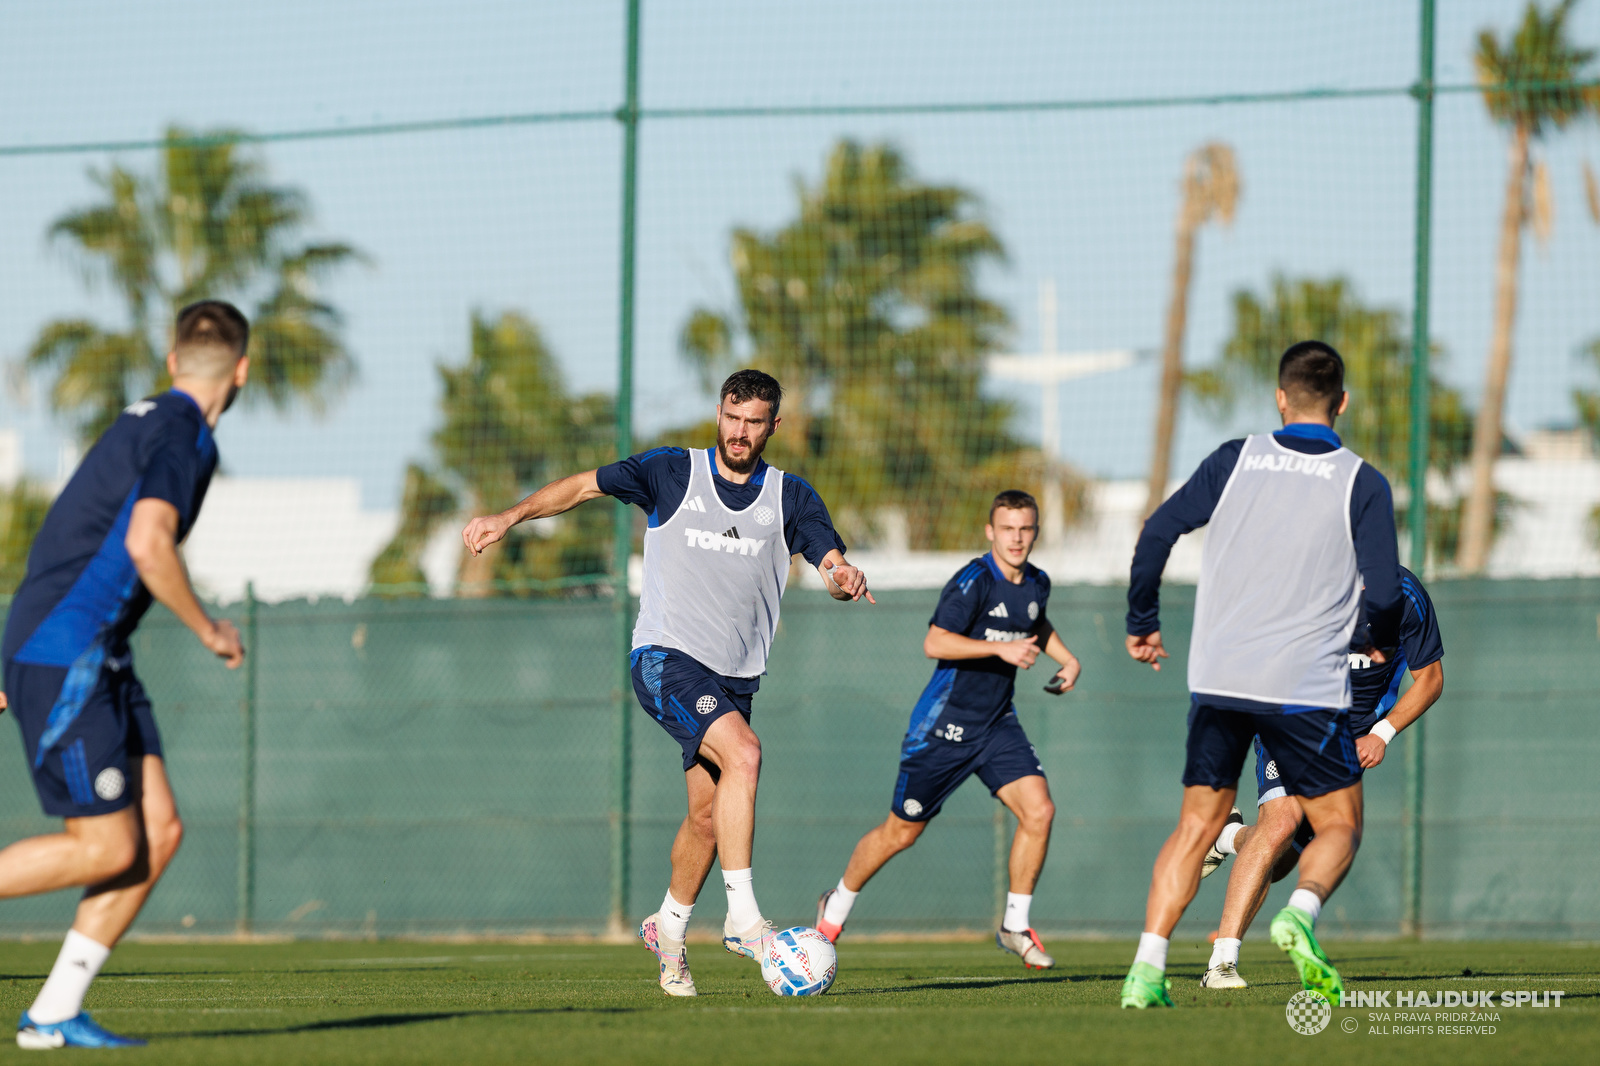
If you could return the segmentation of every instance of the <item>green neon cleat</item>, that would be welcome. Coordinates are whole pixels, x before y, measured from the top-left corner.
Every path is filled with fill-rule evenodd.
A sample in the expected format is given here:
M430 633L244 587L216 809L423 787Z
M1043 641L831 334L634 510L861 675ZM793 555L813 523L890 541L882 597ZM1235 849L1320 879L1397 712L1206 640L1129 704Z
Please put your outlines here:
M1145 1009L1153 1006L1170 1008L1174 1005L1168 993L1171 983L1164 973L1148 963L1134 962L1122 986L1121 999L1121 1008Z
M1321 948L1313 934L1313 922L1309 915L1297 908L1285 906L1273 919L1270 926L1270 938L1295 964L1305 989L1318 992L1334 1006L1338 1006L1343 988L1342 979Z

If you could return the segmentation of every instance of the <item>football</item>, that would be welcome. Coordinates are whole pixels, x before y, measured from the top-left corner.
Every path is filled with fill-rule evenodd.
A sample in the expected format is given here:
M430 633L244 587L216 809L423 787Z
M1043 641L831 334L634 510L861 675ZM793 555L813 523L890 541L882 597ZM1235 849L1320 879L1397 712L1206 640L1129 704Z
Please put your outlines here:
M761 961L761 974L770 989L778 996L806 996L823 994L831 987L837 972L837 955L834 945L817 929L806 927L794 927L775 934Z

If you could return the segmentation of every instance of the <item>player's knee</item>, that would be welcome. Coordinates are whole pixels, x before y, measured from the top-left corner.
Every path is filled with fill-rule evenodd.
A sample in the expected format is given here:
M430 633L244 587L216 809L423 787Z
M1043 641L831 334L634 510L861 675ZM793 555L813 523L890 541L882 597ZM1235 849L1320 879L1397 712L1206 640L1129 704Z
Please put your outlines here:
M181 845L184 833L184 827L180 818L175 815L170 817L146 822L146 837L149 849L149 860L155 872L160 872L172 859Z
M912 846L921 834L926 824L925 822L914 822L891 816L884 827L890 843L897 850L903 850Z
M1056 811L1053 801L1046 798L1042 802L1023 808L1022 815L1019 820L1022 827L1029 832L1038 833L1047 832L1051 827Z
M1207 847L1216 838L1219 828L1213 825L1214 819L1201 812L1184 811L1180 816L1175 835L1182 844L1191 847L1203 844Z
M759 740L753 733L733 745L726 757L725 764L722 768L724 773L745 777L755 777L759 775L762 759L762 752Z
M83 843L83 856L87 874L91 883L112 879L128 871L139 860L139 841L133 833L105 833L86 839Z

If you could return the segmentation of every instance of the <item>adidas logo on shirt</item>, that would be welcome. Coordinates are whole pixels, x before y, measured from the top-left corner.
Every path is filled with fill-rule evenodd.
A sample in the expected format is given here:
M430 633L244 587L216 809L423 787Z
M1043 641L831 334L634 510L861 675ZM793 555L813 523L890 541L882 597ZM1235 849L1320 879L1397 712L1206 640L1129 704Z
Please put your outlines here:
M988 616L1000 618L1008 618L1009 616L1005 603L1001 603L988 612Z
M702 512L706 512L706 508L701 497L697 495L685 503L685 508L691 510Z
M736 527L730 527L729 529L723 532L722 536L726 538L737 540L741 539L740 535Z

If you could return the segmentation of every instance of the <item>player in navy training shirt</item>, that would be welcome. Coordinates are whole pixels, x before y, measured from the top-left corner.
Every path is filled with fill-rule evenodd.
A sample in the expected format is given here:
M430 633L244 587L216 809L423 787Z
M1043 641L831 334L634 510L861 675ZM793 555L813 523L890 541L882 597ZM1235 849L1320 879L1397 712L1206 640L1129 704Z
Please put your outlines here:
M912 845L949 796L973 773L1019 818L1010 858L1010 891L997 945L1020 956L1027 967L1043 969L1054 965L1029 923L1030 900L1047 852L1054 808L1042 767L1019 722L1012 703L1017 669L1030 669L1041 650L1062 665L1048 689L1056 695L1074 686L1081 668L1045 614L1051 585L1047 575L1027 561L1038 534L1038 507L1032 495L1009 490L995 497L985 531L993 550L966 565L945 585L924 642L924 653L939 662L913 711L902 746L899 773L888 818L858 841L841 881L819 898L817 928L836 942L861 889L892 857Z
M1369 769L1382 763L1389 742L1436 703L1443 690L1442 642L1433 603L1420 579L1401 566L1402 614L1399 645L1387 656L1374 645L1364 616L1359 620L1349 650L1352 703L1349 719L1361 767ZM1258 737L1255 742L1259 818L1253 826L1242 825L1236 811L1206 858L1202 878L1215 871L1229 854L1240 856L1230 874L1226 899L1212 957L1201 980L1202 987L1223 989L1247 987L1237 972L1239 942L1265 899L1268 877L1274 882L1289 874L1313 835L1293 794L1286 789L1275 762ZM1399 690L1407 670L1414 682L1402 697Z
M0 896L13 897L88 886L62 950L43 988L18 1025L18 1044L25 1048L126 1046L143 1043L109 1034L80 1009L86 990L176 852L182 833L149 700L133 671L128 638L155 598L170 608L231 669L244 658L238 632L230 622L211 620L195 596L177 549L197 517L218 460L212 430L248 377L248 323L235 307L219 301L202 301L179 312L174 349L166 356L173 389L130 405L92 447L49 511L29 554L26 574L13 599L2 640L6 694L21 730L28 764L45 813L65 819L64 832L19 841L0 851Z

